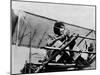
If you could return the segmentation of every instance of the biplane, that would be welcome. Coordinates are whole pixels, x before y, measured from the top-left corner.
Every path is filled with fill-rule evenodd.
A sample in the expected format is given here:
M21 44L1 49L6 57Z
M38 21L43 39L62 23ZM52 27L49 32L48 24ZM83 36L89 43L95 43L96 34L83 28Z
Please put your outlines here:
M64 22L64 23L68 29L70 29L72 35L70 36L72 37L70 41L63 46L60 47L60 48L51 47L45 46L46 42L46 37L48 33L48 32L52 31L52 26L57 20L52 19L38 15L28 12L24 11L20 13L22 14L18 16L18 20L16 26L14 34L13 32L12 41L12 45L15 45L19 47L24 47L28 48L28 53L29 58L24 61L25 62L23 66L20 70L20 73L24 74L31 73L35 73L50 72L65 71L76 70L80 70L91 67L91 64L95 63L94 64L95 67L96 53L95 49L96 43L96 39L95 37L96 31L91 29L86 28ZM52 56L45 61L41 62L35 63L34 55L38 54L32 51L34 47L37 50L41 49L42 50L52 50L57 51ZM60 53L67 55L65 53L65 51L67 52L74 53L73 59L74 60L69 63L68 61L71 59L67 59L66 62L64 62L66 60L61 61L60 59L64 58L62 57L58 60L60 61L56 61L52 58L56 58ZM67 48L75 39L76 43L75 47L71 50L67 49ZM77 35L73 35L74 32ZM61 44L63 45L63 43ZM65 57L67 58L67 56Z

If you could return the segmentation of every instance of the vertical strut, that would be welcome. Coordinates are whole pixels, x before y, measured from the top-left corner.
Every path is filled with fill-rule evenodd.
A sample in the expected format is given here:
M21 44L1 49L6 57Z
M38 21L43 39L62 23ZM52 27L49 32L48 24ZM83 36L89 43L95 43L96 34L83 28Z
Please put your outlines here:
M31 31L30 33L30 40L29 45L30 49L29 54L29 63L31 63Z

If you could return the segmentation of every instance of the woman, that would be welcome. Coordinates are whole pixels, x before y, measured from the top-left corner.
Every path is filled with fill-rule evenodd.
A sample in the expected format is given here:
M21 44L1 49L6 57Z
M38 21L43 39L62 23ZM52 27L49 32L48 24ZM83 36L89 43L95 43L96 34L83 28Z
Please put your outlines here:
M62 43L64 43L66 40L67 42L70 41L70 34L69 30L66 30L63 22L56 22L54 25L53 29L54 33L53 34L49 34L47 40L47 46L52 47L60 48L62 45ZM72 56L72 53L69 52L69 53L65 51L60 54L55 58L54 57L54 61L59 62L65 62L65 59L68 63L70 61L71 63L72 59L70 56ZM57 52L54 50L47 50L46 58L41 62L48 60L46 59L48 59ZM75 43L75 41L73 41L73 43L69 45L69 48L67 49L72 49L74 47ZM64 45L65 44L63 44L63 45Z

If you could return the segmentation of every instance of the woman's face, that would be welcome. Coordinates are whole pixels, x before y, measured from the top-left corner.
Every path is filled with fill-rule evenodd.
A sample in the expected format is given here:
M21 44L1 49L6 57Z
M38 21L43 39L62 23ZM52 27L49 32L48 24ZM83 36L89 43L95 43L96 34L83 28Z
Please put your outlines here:
M63 35L64 33L65 27L64 26L60 28L60 34Z

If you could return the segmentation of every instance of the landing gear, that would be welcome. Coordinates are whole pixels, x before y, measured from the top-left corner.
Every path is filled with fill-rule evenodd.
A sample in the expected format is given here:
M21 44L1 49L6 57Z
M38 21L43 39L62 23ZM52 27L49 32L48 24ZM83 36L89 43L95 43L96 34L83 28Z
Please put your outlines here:
M38 66L32 63L26 63L24 66L24 67L21 71L22 74L27 74L34 73L36 71Z

